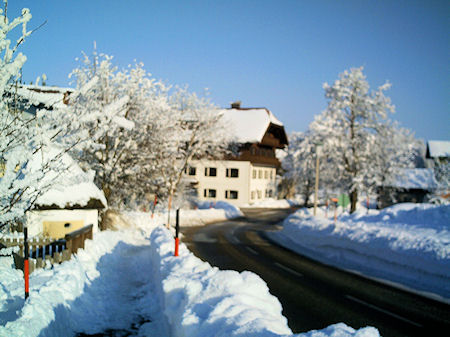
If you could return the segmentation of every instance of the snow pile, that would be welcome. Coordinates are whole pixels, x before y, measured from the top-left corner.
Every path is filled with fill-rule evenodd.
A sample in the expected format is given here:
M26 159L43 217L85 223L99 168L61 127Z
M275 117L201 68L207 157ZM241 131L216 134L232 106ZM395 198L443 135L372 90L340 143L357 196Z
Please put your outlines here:
M298 203L293 200L287 199L283 199L279 200L271 198L269 198L264 200L250 204L243 205L242 207L245 208L289 208L298 205Z
M96 234L95 240L86 240L86 247L70 260L51 269L39 269L30 276L30 297L25 303L23 299L23 273L12 268L9 262L0 263L0 336L70 336L80 332L91 334L100 333L106 330L130 330L134 324L139 325L144 337L150 331L154 331L154 335L165 336L164 320L158 317L159 306L156 302L151 274L151 262L144 257L149 255L149 243L138 230L115 232L107 231Z
M180 217L180 226L197 226L205 224L239 217L244 214L235 206L223 201L211 202L206 202L198 201L196 204L199 209L193 210L181 210Z
M440 206L428 204L400 204L380 211L371 210L369 214L361 212L350 215L341 215L336 223L332 219L314 217L305 209L300 210L285 220L282 231L270 235L278 242L314 259L343 268L359 271L366 275L399 283L422 292L431 292L446 299L450 299L450 206Z
M373 327L367 327L356 330L350 327L343 323L338 323L321 330L313 330L309 332L296 335L294 336L299 337L353 337L351 336L358 337L375 337L380 336L378 330Z
M123 336L217 336L287 337L293 335L281 313L282 308L277 298L271 295L264 281L258 276L250 272L221 271L198 259L181 243L179 257L173 257L174 242L172 233L161 226L166 215L157 215L152 220L148 213L129 212L125 216L132 221L132 228L115 232L107 231L97 233L93 239L85 241L85 249L80 249L72 259L51 269L36 270L30 277L30 298L23 301L23 272L13 269L11 257L0 258L0 336L74 336L80 332L90 335L101 334ZM379 337L378 331L371 327L355 330L340 322L323 330L294 335L298 337L356 336Z
M161 287L159 293L165 316L170 327L170 336L176 337L233 336L272 337L293 336L282 313L282 308L277 298L271 295L266 284L259 276L250 272L222 271L195 257L185 246L181 245L178 258L173 256L173 238L166 229L158 228L151 234L152 259L155 276L158 280ZM319 331L312 331L305 334L294 335L299 337L356 336L374 337L379 336L377 329L370 327L357 330L340 323Z

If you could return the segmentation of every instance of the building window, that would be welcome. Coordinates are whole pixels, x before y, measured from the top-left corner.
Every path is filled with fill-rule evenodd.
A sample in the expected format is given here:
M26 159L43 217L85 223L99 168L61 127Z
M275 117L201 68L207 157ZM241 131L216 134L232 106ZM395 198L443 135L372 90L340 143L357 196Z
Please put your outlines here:
M269 177L269 173L266 169L265 173L264 171L265 179L268 179Z
M257 178L257 170L253 169L252 174L252 178L255 179Z
M191 167L190 165L187 169L187 174L190 176L195 176L196 174L196 167Z
M258 171L258 178L261 179L262 179L263 175L263 171L261 169L259 170Z
M225 193L225 198L228 199L238 199L238 191L232 190L226 190Z
M216 190L214 189L204 189L204 197L207 198L216 198Z
M254 200L255 198L255 191L251 191L251 199Z
M226 177L231 177L235 178L239 177L239 170L235 168L227 168L226 171Z
M270 173L270 178L272 181L273 177L273 170L271 170Z
M257 195L258 199L261 199L262 197L262 191L261 190L257 190Z
M213 167L209 167L205 168L205 176L209 176L213 177L217 176L217 169Z

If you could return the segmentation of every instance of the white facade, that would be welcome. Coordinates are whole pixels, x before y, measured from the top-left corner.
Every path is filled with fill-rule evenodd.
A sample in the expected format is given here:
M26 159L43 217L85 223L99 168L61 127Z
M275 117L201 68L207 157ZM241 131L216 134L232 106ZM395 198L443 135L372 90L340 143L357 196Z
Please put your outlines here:
M219 201L226 201L238 207L246 204L250 204L270 197L274 197L276 193L276 168L262 165L253 164L249 161L223 160L200 160L192 162L186 173L186 177L192 180L195 184L199 200L212 202Z

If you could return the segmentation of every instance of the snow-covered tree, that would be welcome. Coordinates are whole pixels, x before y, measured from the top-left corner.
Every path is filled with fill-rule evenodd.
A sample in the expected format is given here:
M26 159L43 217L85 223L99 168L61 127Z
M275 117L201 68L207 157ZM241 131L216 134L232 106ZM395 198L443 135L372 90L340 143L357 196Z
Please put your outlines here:
M178 88L171 95L169 100L171 109L170 116L170 121L165 123L165 128L160 129L165 133L164 142L164 151L159 152L160 157L155 161L160 164L158 169L161 174L158 178L159 180L160 193L168 198L169 204L174 196L179 192L184 192L183 181L183 173L193 159L206 158L218 158L223 156L228 150L230 142L229 143L227 128L218 109L206 98L199 97L197 94L189 92L186 87L182 88Z
M144 69L141 63L120 71L112 63L112 57L94 52L92 60L85 54L81 66L72 72L77 81L77 91L70 100L68 117L73 120L72 127L77 133L86 132L85 140L76 149L75 155L84 167L96 171L96 185L103 189L109 204L116 207L132 199L145 199L149 193L157 194L160 199L170 200L180 189L184 170L193 158L216 154L228 145L224 142L225 128L220 122L220 115L209 101L189 92L186 88L173 89L154 79Z
M286 173L285 173L284 177L290 180L295 187L295 192L303 196L304 206L306 207L309 201L309 197L314 190L315 180L315 150L317 141L314 140L313 134L309 132L304 133L296 132L289 135L289 145L287 149L287 153L282 162L282 166Z
M5 11L0 10L0 95L2 99L0 103L0 228L6 228L12 224L23 223L25 212L33 207L38 197L44 193L56 183L61 172L65 172L66 166L59 160L66 149L54 145L53 141L61 132L61 126L55 124L56 113L39 111L35 115L24 112L23 102L19 103L15 94L20 70L26 60L25 54L16 52L18 48L32 32L26 28L31 16L29 9L23 9L21 15L10 22L5 14L7 2L5 2ZM15 28L21 26L22 32L16 43L12 46L8 36Z
M380 166L377 162L382 140L382 132L386 130L386 121L389 112L394 112L394 108L389 98L384 95L384 91L390 87L389 83L382 85L376 91L371 90L361 67L351 69L342 73L332 86L324 83L325 95L328 100L328 108L314 120L311 126L311 130L323 139L323 149L328 161L332 161L340 176L340 183L344 185L349 192L351 203L351 212L355 211L359 192L367 189L369 185L373 185L375 180L380 178Z
M410 130L403 128L395 121L387 120L378 130L376 141L372 155L373 165L376 169L371 171L365 178L365 184L368 192L373 192L377 187L384 186L387 181L395 174L398 168L414 167L418 149L420 146L420 141L416 140Z
M126 179L127 171L130 167L127 163L127 152L136 147L133 131L135 124L128 117L135 109L140 109L139 94L132 90L141 88L133 80L131 72L127 71L120 72L112 63L112 57L94 52L92 59L85 55L82 61L82 65L74 70L70 75L76 78L77 91L71 95L66 115L68 119L72 120L71 127L73 133L84 140L76 146L72 154L84 169L93 169L96 173L95 182L104 192L108 202L116 201L120 190L118 186Z

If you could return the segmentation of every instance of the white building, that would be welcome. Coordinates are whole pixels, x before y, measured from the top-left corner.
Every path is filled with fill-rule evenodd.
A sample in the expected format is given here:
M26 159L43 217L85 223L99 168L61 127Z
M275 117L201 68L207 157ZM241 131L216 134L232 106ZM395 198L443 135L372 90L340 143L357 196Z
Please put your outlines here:
M200 200L213 202L223 200L237 206L254 203L269 198L276 197L276 173L281 164L275 155L275 150L284 148L288 143L283 124L266 108L241 108L239 103L233 103L232 108L223 110L224 117L231 127L235 141L239 144L239 153L237 157L230 156L221 160L197 160L192 162L190 167L186 171L186 176L192 179L193 186L197 191L197 195Z

